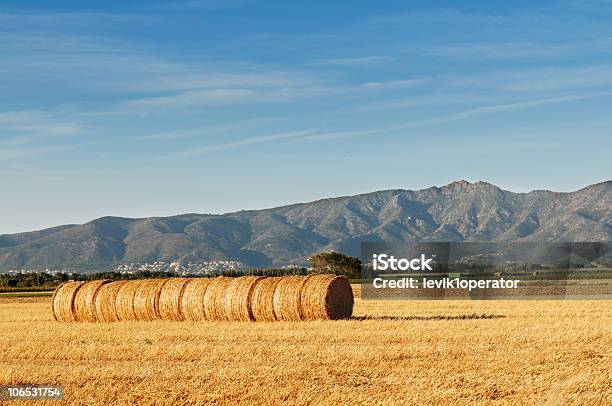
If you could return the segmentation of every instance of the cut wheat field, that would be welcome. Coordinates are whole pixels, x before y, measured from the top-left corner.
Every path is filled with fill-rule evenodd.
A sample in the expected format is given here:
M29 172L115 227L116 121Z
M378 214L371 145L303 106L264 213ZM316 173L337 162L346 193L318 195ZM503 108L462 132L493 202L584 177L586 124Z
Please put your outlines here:
M244 322L176 322L60 323L53 320L49 298L0 298L0 384L65 384L66 403L89 405L127 404L296 404L461 404L612 405L612 301L361 301L357 297L353 320L333 321L254 323Z

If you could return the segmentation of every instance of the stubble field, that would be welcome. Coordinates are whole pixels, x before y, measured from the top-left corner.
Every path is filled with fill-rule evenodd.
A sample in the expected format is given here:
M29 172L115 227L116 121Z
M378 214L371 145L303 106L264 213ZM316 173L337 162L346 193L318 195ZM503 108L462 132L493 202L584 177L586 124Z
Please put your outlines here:
M66 403L88 405L133 404L292 404L530 404L612 405L612 301L363 301L356 299L354 319L346 321L256 323L208 322L127 322L108 324L54 322L50 310L50 298L0 298L0 384L65 384Z

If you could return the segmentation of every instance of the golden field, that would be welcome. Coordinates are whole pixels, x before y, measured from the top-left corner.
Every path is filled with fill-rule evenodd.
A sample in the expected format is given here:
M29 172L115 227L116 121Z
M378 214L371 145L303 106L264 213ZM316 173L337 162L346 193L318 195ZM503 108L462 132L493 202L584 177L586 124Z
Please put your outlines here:
M353 320L339 321L257 323L239 322L181 322L61 323L52 320L49 298L0 298L0 384L64 384L66 389L66 403L89 405L127 404L309 404L457 404L612 405L612 301L366 301L356 300Z

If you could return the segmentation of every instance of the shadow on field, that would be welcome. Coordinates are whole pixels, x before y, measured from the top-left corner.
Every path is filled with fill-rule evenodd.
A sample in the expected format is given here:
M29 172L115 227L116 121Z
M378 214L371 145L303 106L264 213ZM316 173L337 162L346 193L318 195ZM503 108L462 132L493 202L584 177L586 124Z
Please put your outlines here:
M376 316L370 315L353 317L352 319L360 321L371 320L389 320L393 321L412 320L420 320L427 321L438 320L442 321L447 320L471 320L492 319L505 318L505 315L493 314L478 314L474 313L473 314L445 315L417 316L418 315L410 316Z

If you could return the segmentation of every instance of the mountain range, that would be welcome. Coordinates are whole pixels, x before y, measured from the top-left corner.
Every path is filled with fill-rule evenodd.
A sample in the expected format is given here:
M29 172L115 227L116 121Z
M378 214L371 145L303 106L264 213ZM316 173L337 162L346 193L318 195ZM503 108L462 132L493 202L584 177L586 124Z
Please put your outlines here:
M432 187L420 190L386 190L352 196L331 198L268 209L242 211L224 214L185 214L167 217L138 218L103 217L81 225L65 225L34 232L0 235L0 271L20 269L73 268L84 270L100 270L124 263L183 260L192 261L235 259L256 267L306 263L306 258L315 252L334 250L358 257L361 241L612 241L612 181L598 183L570 193L537 190L526 193L515 193L501 189L489 183L458 181L442 187Z

